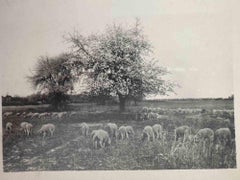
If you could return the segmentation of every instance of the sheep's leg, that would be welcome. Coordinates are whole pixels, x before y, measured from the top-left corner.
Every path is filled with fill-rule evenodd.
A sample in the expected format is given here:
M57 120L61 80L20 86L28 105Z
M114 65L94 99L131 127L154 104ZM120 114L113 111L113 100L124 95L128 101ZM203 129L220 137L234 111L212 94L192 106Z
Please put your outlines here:
M103 141L101 139L99 142L101 148L103 148Z
M123 134L122 132L121 134L121 140L123 140L124 139Z
M150 136L151 135L147 134L148 141L150 141Z
M127 131L126 134L126 139L129 139L129 136Z

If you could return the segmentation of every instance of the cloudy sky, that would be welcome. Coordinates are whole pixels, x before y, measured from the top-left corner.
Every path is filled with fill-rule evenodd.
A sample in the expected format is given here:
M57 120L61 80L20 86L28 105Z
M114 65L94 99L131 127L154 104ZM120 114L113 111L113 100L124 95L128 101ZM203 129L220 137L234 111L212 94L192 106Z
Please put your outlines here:
M7 94L25 96L34 92L27 81L26 76L30 75L39 56L44 55L54 56L62 52L66 51L69 45L63 41L63 35L76 29L84 34L92 33L104 30L107 24L118 23L122 23L124 26L133 23L136 17L140 18L145 34L152 43L154 47L154 55L159 61L160 65L167 67L171 72L170 78L182 86L176 90L177 95L170 95L169 98L214 97L226 97L233 93L233 71L232 48L232 25L231 12L229 1L225 0L120 0L50 0L33 1L31 0L0 0L0 55L1 95Z

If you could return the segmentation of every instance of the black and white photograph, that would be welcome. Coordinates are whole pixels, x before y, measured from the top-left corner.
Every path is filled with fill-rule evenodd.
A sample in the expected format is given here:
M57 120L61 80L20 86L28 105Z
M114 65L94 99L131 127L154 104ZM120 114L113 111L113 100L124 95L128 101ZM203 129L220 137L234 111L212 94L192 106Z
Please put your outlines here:
M235 98L234 83L233 36L231 5L225 0L189 0L185 1L161 0L101 0L53 0L49 1L45 0L0 0L0 63L2 125L1 129L2 163L3 173L61 171L118 171L155 170L161 173L162 170L210 170L237 169L237 135L234 105Z

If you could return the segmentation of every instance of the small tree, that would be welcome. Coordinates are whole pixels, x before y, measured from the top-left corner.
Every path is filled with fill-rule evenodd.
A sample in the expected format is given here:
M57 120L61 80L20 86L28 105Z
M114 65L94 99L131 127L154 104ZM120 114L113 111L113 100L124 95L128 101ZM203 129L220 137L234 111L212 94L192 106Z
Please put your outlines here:
M152 47L150 43L143 34L138 21L137 21L134 27L126 29L119 25L114 25L107 28L105 33L99 34L95 34L85 37L76 32L69 37L73 50L73 55L83 63L87 69L91 72L90 75L93 80L92 87L96 93L100 92L104 92L113 96L117 96L119 100L119 105L120 111L125 111L125 104L127 99L135 97L137 98L146 96L148 94L165 94L170 91L173 91L173 84L161 78L167 73L166 69L159 67L155 61L151 59Z
M67 103L68 98L68 94L70 94L73 87L74 82L77 80L78 75L76 72L76 68L78 68L78 73L80 68L81 64L79 61L74 63L74 66L72 66L74 60L73 59L70 55L66 54L62 54L56 57L40 57L37 62L35 70L33 72L32 76L28 77L30 81L30 82L36 90L40 93L47 94L50 99L51 105L57 110L61 110L65 108Z

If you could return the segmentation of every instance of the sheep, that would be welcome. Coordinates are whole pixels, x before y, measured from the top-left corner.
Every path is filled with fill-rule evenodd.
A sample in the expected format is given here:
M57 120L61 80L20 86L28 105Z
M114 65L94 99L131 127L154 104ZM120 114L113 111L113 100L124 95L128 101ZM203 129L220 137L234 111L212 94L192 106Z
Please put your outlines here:
M160 124L156 124L152 126L153 131L156 136L156 140L157 139L161 138L162 140L162 133L163 129L161 125Z
M145 126L142 133L142 138L141 138L143 142L147 136L147 140L150 141L151 137L153 141L155 140L154 131L153 133L153 128L150 126Z
M38 131L39 135L40 134L42 133L43 135L43 139L47 134L48 131L51 135L52 137L55 131L55 125L50 123L49 123L47 124L42 125L42 126Z
M117 132L118 128L116 124L114 123L108 123L106 126L107 131L109 132L110 136L118 138L117 137Z
M22 122L20 125L20 130L23 130L24 134L27 134L26 124L27 126L28 122Z
M212 151L213 142L214 138L214 131L212 129L208 128L203 128L205 129L200 129L194 137L194 142L196 145L197 143L200 150L199 152L203 155L206 155L204 156L209 157L211 155Z
M231 143L231 132L229 128L220 128L216 130L215 133L215 141L217 144L221 144L225 146L226 145L230 145Z
M32 130L33 126L31 123L27 123L25 127L26 129L27 136L30 136L28 135L32 134Z
M12 133L12 128L13 124L11 122L7 122L6 125L6 131L10 133L11 131Z
M24 134L26 134L28 137L32 132L33 125L30 123L26 122L22 122L20 125L20 130L23 130Z
M126 129L126 137L128 140L130 134L131 135L133 136L135 134L133 129L132 126L127 126L125 127Z
M80 130L82 135L87 136L89 131L89 127L87 123L81 123L80 126Z
M39 113L33 113L31 117L32 118L38 117L37 118L39 117Z
M2 115L5 117L9 117L7 116L13 115L13 112L6 112Z
M55 115L59 118L63 118L67 113L68 112L60 112Z
M26 118L34 116L33 115L33 113L32 112L28 112L30 113L26 114L25 118L26 116Z
M148 115L148 120L154 120L158 119L158 114L153 112L150 112Z
M40 113L38 117L40 118L38 119L44 118L48 116L48 113L46 112L44 113Z
M203 128L205 129L200 129L197 133L194 138L195 142L203 141L207 140L211 143L213 142L214 138L214 133L212 129L208 128Z
M121 126L118 131L119 131L120 140L121 138L122 140L127 137L127 130L125 126Z
M106 147L106 145L110 145L111 144L111 140L107 131L100 129L99 130L95 130L93 134L92 139L94 146L94 148L97 148L98 144L99 144L101 148Z
M180 139L178 138L182 138L184 143L187 137L190 133L190 127L185 125L183 126L177 127L175 130L175 142L176 142Z

